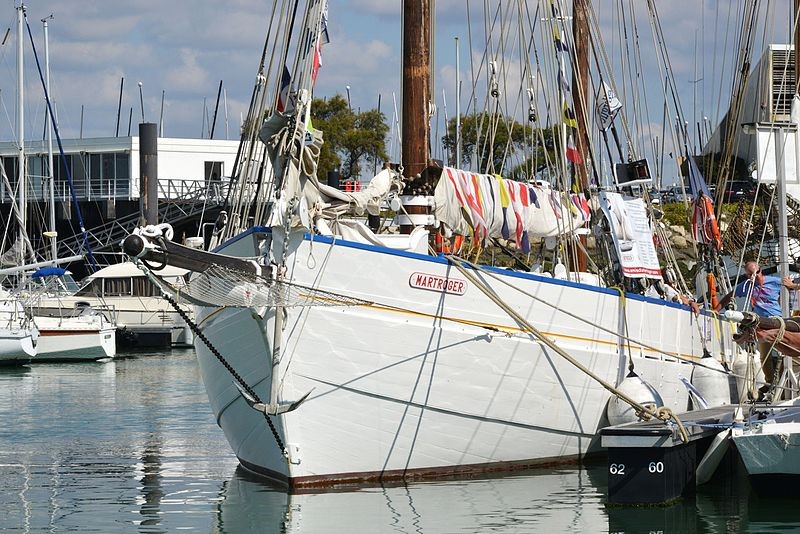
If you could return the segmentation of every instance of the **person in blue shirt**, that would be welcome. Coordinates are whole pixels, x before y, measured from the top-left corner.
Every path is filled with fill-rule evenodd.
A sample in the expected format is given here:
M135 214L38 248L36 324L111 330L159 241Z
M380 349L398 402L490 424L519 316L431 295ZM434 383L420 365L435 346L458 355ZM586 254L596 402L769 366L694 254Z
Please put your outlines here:
M771 317L782 316L781 301L781 285L791 289L796 286L788 276L782 280L776 277L764 275L758 262L750 261L745 264L745 274L747 278L721 299L716 311L723 310L734 296L748 299L749 306L753 312L762 317ZM758 345L765 379L768 383L773 380L774 360L777 356L771 349L773 344L761 338Z

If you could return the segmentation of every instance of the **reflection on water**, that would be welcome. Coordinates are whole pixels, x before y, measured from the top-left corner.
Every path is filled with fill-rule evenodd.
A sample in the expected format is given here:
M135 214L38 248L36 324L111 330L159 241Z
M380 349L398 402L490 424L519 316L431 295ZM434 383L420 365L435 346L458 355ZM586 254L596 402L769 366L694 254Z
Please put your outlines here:
M606 522L602 493L588 481L585 471L570 468L562 470L542 470L521 476L476 480L421 483L388 487L369 487L355 491L289 495L238 469L224 487L215 532L226 533L253 531L259 525L274 525L284 532L350 532L359 531L411 533L422 532L533 532L546 528L558 533L576 530L590 532Z
M534 532L782 532L800 528L800 517L792 500L761 499L751 494L742 472L716 481L695 495L667 508L608 508L604 505L607 479L603 462L580 468L537 470L509 477L362 488L354 491L291 495L247 474L238 466L209 410L193 351L174 351L105 363L40 365L0 371L0 481L0 530L27 532L171 532L182 530L222 533L261 532L315 533L387 532L391 533Z

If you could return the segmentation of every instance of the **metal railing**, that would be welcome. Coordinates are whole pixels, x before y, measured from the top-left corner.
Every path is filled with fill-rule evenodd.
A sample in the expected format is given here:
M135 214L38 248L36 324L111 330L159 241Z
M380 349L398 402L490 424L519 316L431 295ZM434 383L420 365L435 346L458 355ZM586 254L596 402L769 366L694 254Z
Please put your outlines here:
M209 215L215 217L224 202L228 186L228 182L211 182L207 184L197 181L184 181L182 186L173 181L159 181L159 200L158 217L160 222L177 223L197 215L204 210ZM119 243L123 238L131 233L139 224L140 214L135 213L109 221L102 225L87 230L88 245L94 251L104 251ZM58 242L58 256L61 257L86 253L83 235L79 233Z

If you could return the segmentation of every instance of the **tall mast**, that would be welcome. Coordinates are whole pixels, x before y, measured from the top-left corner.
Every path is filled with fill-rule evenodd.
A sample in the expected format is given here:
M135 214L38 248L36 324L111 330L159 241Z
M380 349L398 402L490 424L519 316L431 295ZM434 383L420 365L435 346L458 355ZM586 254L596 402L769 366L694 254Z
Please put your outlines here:
M19 209L19 244L22 248L20 259L20 265L24 263L25 255L26 226L27 208L25 170L24 135L24 119L23 72L24 68L23 61L23 21L25 9L24 3L17 7L17 89L18 99L17 120L18 142L18 187Z
M46 116L48 152L49 214L49 232L45 232L50 237L51 258L55 261L57 257L55 201L54 174L53 160L52 127L50 113L50 106L46 101L46 106L45 110ZM45 68L45 84L48 100L51 94L50 87L49 51L48 28L48 18L42 18L44 38Z
M573 38L575 50L575 60L572 89L575 116L577 127L575 138L576 147L583 159L583 163L575 165L575 180L582 193L588 188L588 184L586 168L587 145L586 112L586 99L588 88L589 67L588 54L588 49L590 45L590 35L587 17L590 0L573 0ZM573 267L578 271L587 271L587 259L583 250L576 250L577 265ZM586 236L581 234L578 238L586 249Z
M403 0L403 90L402 113L402 156L401 161L404 168L403 175L412 179L427 167L428 160L429 132L430 52L430 29L431 19L430 0Z

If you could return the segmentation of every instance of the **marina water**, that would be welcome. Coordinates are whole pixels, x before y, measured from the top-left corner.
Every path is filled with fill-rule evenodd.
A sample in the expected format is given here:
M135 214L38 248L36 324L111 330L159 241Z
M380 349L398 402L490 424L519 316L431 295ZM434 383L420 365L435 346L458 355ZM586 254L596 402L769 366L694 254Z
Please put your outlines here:
M755 496L741 472L721 479L671 507L659 508L606 508L606 474L603 460L585 466L530 471L518 475L485 479L419 483L310 494L291 495L241 471L210 411L192 349L166 352L145 353L105 363L37 365L0 369L0 531L17 532L172 532L180 530L207 532L323 532L479 533L488 532L638 532L651 533L800 531L800 517L795 500Z

